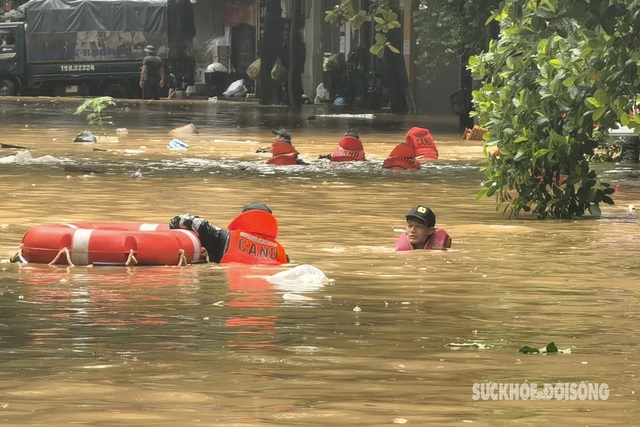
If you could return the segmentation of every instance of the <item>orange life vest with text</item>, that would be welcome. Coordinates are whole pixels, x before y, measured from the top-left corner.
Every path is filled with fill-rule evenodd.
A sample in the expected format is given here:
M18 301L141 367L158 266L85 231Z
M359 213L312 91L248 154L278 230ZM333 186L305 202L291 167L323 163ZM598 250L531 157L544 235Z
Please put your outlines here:
M434 139L429 130L429 129L417 127L412 127L407 133L405 137L405 143L413 147L415 151L415 155L423 158L424 159L438 159L439 155Z
M334 162L357 161L363 161L365 155L362 143L359 139L352 136L344 136L339 142L339 146L334 149L330 160Z
M415 149L411 146L405 143L403 143L396 146L391 152L388 157L383 163L383 168L396 170L409 169L420 169L420 164L416 160L415 155Z
M435 229L434 233L430 237L427 241L423 249L445 250L451 247L451 238L444 229ZM409 251L413 249L406 232L404 232L397 238L395 249L397 251Z
M228 226L230 234L228 247L220 262L225 263L233 263L254 264L273 265L284 264L288 262L285 250L276 240L278 229L277 221L273 215L267 212L259 210L253 210L240 213Z
M277 242L264 237L255 235L239 230L230 231L230 237L228 249L223 256L220 262L225 263L259 264L274 265L283 264L287 263L286 254L284 248Z

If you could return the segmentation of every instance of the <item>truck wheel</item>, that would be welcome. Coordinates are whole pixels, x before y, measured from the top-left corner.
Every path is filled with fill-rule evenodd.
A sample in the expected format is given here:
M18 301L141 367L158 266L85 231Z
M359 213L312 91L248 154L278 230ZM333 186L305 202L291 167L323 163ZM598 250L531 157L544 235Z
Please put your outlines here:
M113 98L122 99L129 98L129 92L126 86L122 84L118 83L111 83L105 87L103 92L104 96L109 96Z
M17 95L17 94L16 88L14 82L10 79L2 79L4 80L0 80L0 96L13 96Z

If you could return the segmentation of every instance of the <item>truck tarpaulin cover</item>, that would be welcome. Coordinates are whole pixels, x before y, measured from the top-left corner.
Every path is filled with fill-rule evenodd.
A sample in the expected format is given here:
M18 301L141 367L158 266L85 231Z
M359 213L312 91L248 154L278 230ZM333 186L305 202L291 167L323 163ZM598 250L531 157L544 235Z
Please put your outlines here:
M145 55L143 50L145 46L150 44L155 46L160 56L166 56L168 47L167 33L168 27L167 1L141 0L30 0L22 6L27 26L27 46L29 59L34 62L45 61L93 61L123 59L141 59Z

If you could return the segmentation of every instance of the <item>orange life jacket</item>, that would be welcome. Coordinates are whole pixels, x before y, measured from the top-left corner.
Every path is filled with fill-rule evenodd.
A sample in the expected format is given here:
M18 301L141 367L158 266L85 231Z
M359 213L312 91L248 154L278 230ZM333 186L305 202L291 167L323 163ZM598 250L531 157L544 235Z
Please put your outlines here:
M241 213L229 224L230 238L228 248L220 262L227 263L260 264L274 265L287 263L287 257L284 248L275 240L278 233L277 221L273 215L267 212L259 210L253 210Z
M297 165L297 153L292 153L290 154L284 154L272 157L266 161L267 164L274 165Z
M365 155L362 143L359 139L352 136L344 136L339 142L339 146L334 149L330 160L334 162L357 161L363 161Z
M267 164L276 165L293 165L297 164L297 157L298 153L294 147L289 143L280 141L273 144L272 147L272 157L266 161Z
M270 240L264 237L260 237L240 230L235 230L230 232L230 239L228 248L220 262L225 263L262 264L272 265L283 264L287 263L286 255L284 249L279 243L274 240Z
M425 245L423 249L439 249L443 250L451 247L451 238L448 234L444 229L435 229L434 233L430 236ZM396 251L405 251L414 250L405 231L397 239L395 247Z
M388 157L383 163L383 168L398 170L403 169L420 169L420 165L415 158L415 149L411 146L405 143L396 146L391 152Z
M412 127L407 133L405 137L405 144L412 146L415 150L415 155L423 157L425 159L438 159L439 155L433 137L428 129L417 127Z

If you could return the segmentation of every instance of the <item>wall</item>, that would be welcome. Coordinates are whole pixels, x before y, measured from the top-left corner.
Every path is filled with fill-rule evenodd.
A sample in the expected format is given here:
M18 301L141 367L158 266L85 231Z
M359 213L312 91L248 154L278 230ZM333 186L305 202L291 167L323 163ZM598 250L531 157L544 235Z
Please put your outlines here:
M435 77L431 83L425 83L418 78L416 85L416 89L415 100L418 111L430 114L453 114L451 108L450 95L459 89L460 85L460 62L447 66L443 66L438 69ZM420 69L418 65L416 69L418 77L420 76Z

